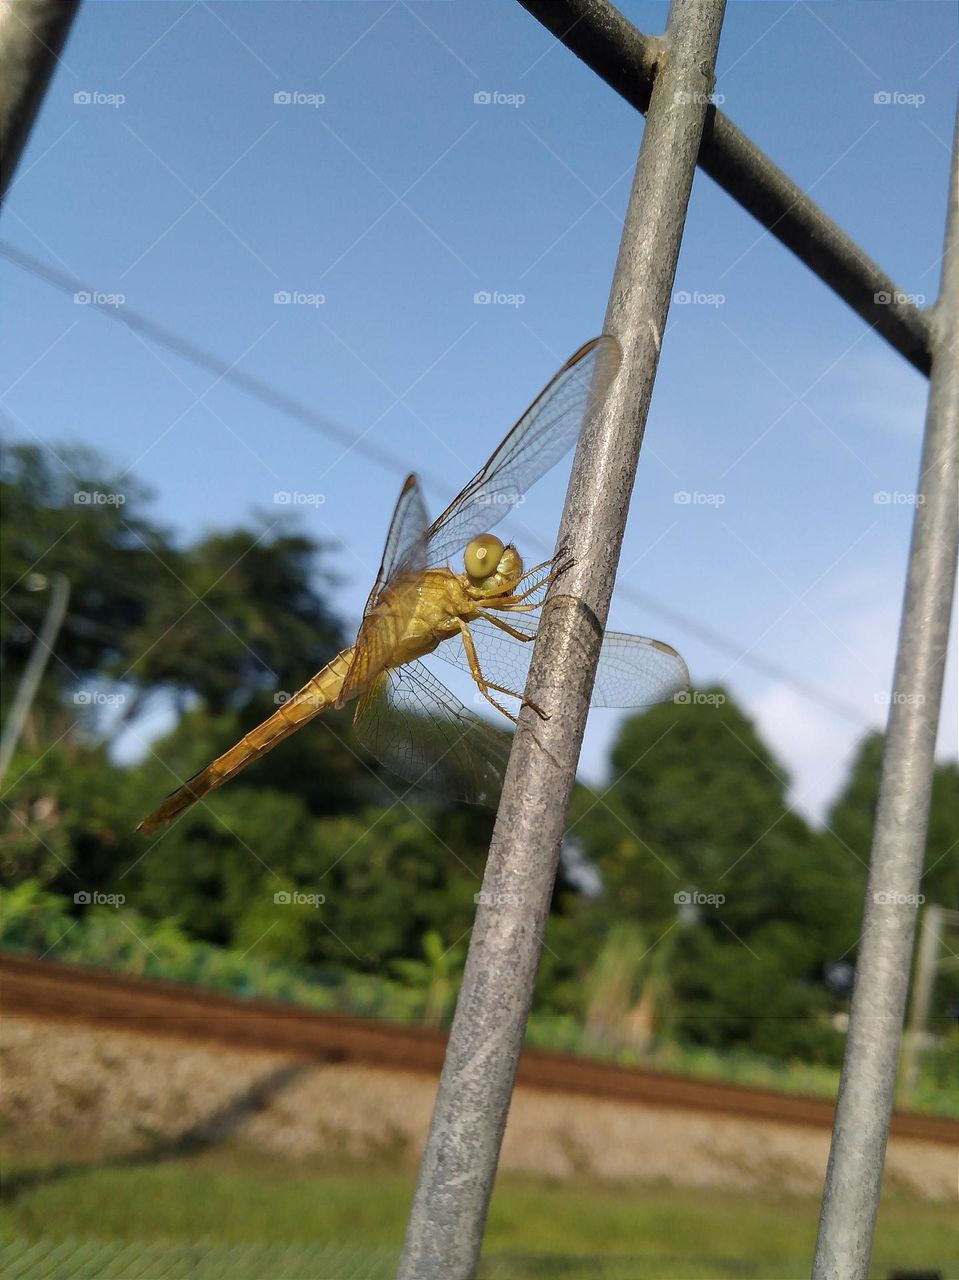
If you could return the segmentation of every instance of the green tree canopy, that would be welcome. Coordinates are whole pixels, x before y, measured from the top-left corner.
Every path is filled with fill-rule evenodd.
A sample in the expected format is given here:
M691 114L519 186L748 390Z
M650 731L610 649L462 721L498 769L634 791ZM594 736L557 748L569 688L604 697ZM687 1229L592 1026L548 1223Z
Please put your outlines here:
M170 554L167 536L142 515L147 495L131 478L114 475L92 453L75 450L52 451L28 444L0 448L0 593L3 603L0 625L4 675L3 690L4 706L13 695L17 678L30 653L47 607L48 593L37 589L39 578L65 573L71 585L70 605L36 704L38 710L56 705L64 692L119 673L134 655L128 639L143 620L160 578L160 557Z
M937 765L934 771L922 886L922 891L927 899L954 910L959 908L959 764L952 761ZM884 737L875 732L863 739L845 782L828 814L827 823L831 834L864 864L868 864L880 781Z
M870 854L882 767L883 734L874 733L864 739L854 759L848 776L828 815L826 839L847 855L847 864L855 862L856 870L851 879L848 903L850 918L857 930L862 914L862 901L866 886L866 869ZM923 875L919 889L925 901L919 907L920 918L924 906L933 903L954 911L959 909L959 764L952 761L938 764L934 771ZM934 987L934 1010L944 1018L951 1010L953 1025L959 1004L959 969L946 963L937 976ZM947 941L948 950L955 951L954 943ZM949 952L944 948L941 955L947 959Z
M48 592L33 590L36 574L64 573L72 585L69 606L9 776L6 827L0 833L0 869L11 881L30 875L67 893L84 886L103 888L144 853L143 838L133 835L137 820L171 789L276 709L275 693L300 686L342 646L344 637L324 598L330 584L321 544L271 517L256 518L256 528L209 534L183 547L148 517L148 494L131 477L117 475L91 453L16 445L2 451L0 527L3 603L1 637L4 699L11 698L47 608ZM340 813L360 803L368 774L350 739L348 719L297 736L278 757L256 765L243 779L257 789L278 790L305 801L308 814ZM166 739L148 745L142 765L122 770L100 744L105 733L127 728L139 735L138 714L155 694L179 708L177 726ZM122 715L103 716L102 701L122 707ZM191 852L202 864L206 849Z
M856 939L843 895L848 876L845 853L819 835L789 806L787 775L741 709L719 688L708 690L684 705L666 704L626 721L611 753L613 784L607 791L578 795L573 810L572 833L602 876L605 891L593 908L604 919L646 925L652 948L669 944L673 956L666 974L675 1000L670 1016L684 1035L710 1043L747 1043L766 1052L796 1052L803 1043L818 1053L841 1047L837 1037L822 1028L822 1014L829 1000L821 982L823 963L853 947Z
M324 546L274 517L256 516L253 528L210 534L184 547L146 516L149 494L129 476L112 474L103 462L87 452L17 445L0 454L0 542L3 609L1 636L7 698L28 656L46 609L47 593L35 590L37 574L65 573L71 584L70 604L38 706L55 702L65 692L106 682L122 681L127 697L125 720L132 719L148 693L166 690L182 702L196 697L213 712L245 704L262 689L276 692L298 687L342 646L344 638L324 599L331 579L319 560Z

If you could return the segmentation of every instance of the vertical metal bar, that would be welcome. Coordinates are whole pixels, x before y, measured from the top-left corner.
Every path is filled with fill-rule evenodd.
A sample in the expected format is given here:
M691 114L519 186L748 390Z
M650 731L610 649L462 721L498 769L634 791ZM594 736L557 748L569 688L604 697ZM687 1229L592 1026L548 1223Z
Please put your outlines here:
M527 685L528 695L552 712L545 723L523 710L509 763L466 966L398 1273L400 1280L465 1280L474 1275L534 985L562 838L655 375L714 69L726 0L673 0L626 219L605 325L621 342L625 358L602 411L586 426L575 457L559 538L577 560L546 604Z
M917 952L908 1030L906 1037L902 1061L901 1105L909 1107L918 1082L920 1063L932 999L940 947L944 910L941 906L931 903L924 908L920 930L920 936Z
M955 153L950 187L940 296L933 312L932 376L915 517L861 937L813 1274L815 1280L865 1280L868 1274L895 1083L926 836L937 729L956 569L959 511L959 162Z
M7 0L0 8L0 200L6 194L44 95L60 51L65 42L80 0Z

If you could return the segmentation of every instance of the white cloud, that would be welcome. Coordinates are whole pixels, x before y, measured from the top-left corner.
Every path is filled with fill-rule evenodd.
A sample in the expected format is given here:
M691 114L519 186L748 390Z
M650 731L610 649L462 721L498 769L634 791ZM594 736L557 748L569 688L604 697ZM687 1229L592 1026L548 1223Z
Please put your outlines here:
M842 784L861 736L852 725L839 720L824 708L819 707L791 688L781 684L772 684L749 704L748 711L755 721L762 737L786 766L792 780L790 799L793 806L809 820L820 823Z
M865 724L862 729L822 708L782 682L770 682L747 706L765 740L787 767L793 782L791 798L796 808L814 821L821 821L843 783L865 731L885 729L899 619L900 600L891 596L881 576L858 572L836 585L836 609L826 618L834 632L845 642L834 647L828 666L807 663L805 671L797 657L788 663L797 673L835 697L860 708ZM939 759L955 758L957 749L956 628L951 633L937 747Z

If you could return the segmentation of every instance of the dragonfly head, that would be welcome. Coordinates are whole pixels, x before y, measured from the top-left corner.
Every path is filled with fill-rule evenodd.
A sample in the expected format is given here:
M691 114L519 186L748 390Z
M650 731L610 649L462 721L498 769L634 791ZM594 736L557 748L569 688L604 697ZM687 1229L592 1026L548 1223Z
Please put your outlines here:
M484 534L471 541L467 546L464 557L465 568L472 585L480 589L483 594L500 594L510 591L519 581L523 573L523 561L513 545L506 545L498 538L490 534Z

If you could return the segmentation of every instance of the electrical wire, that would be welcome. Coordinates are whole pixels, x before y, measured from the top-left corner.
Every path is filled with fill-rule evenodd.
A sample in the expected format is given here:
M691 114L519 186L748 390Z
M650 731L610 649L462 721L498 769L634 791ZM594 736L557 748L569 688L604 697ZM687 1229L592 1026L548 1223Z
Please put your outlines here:
M5 241L0 241L0 256L27 273L66 294L86 293L92 309L152 340L177 355L312 430L343 445L402 479L409 473L405 459L350 431L264 380L239 370L212 352L125 305L122 309L97 300L100 293L79 280ZM873 727L855 706L819 688L767 658L744 651L740 643L624 583L616 583L617 596L658 614L711 648L733 658L735 662L793 689L798 695L862 729ZM441 494L446 487L444 480L422 469L419 476L432 488Z

